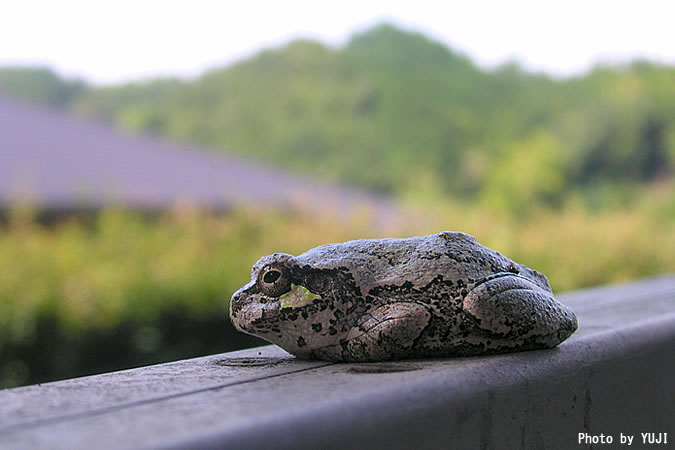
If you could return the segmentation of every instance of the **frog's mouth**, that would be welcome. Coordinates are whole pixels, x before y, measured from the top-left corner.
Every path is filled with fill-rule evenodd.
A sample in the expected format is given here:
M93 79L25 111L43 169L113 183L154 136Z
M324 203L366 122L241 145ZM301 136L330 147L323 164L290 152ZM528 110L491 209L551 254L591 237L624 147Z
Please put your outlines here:
M280 306L279 302L263 302L255 295L251 297L244 292L238 291L233 297L230 304L230 318L233 324L238 331L256 335L266 333L270 331L270 325L276 321L279 315L280 310Z
M238 330L244 332L251 334L263 334L271 331L271 325L275 322L279 315L279 306L277 302L276 304L255 304L245 306L236 316L232 318L233 323Z

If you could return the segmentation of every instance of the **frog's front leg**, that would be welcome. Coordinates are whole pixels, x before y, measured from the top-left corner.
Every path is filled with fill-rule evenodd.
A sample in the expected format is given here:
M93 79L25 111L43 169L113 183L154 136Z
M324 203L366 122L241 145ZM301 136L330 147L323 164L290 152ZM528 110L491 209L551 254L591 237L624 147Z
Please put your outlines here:
M344 359L350 361L378 361L403 358L407 355L416 340L428 325L431 315L425 307L419 304L402 302L384 305L373 309L359 319L357 323L349 332L342 344Z
M510 274L505 274L477 285L466 296L463 301L463 308L473 319L480 329L500 340L529 347L554 347L571 335L577 329L577 318L571 310L557 301L551 292L523 277Z

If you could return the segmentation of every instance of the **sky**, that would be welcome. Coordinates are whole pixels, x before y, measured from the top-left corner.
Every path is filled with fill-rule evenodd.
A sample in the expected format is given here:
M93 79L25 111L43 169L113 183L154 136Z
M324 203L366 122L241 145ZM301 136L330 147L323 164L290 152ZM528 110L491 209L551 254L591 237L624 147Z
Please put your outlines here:
M94 84L108 84L160 76L193 77L210 68L221 67L252 55L264 48L279 46L295 38L317 39L331 46L342 46L353 33L385 21L407 29L421 32L472 58L480 66L489 68L514 60L530 70L547 72L555 76L568 76L582 73L598 62L619 64L639 57L675 65L675 2L667 0L615 1L595 0L538 1L522 0L496 1L387 1L347 0L332 2L286 0L282 1L128 0L107 1L75 0L2 0L0 11L0 65L47 65L65 76L83 78Z

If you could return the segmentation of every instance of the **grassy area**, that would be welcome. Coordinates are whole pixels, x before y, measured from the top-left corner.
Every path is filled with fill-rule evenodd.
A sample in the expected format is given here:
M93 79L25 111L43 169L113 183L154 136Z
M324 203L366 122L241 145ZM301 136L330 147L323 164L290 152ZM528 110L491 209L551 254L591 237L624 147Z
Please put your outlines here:
M232 330L227 319L228 300L232 292L248 281L250 267L260 256L277 251L297 254L317 245L362 237L422 235L446 229L465 231L477 237L480 242L547 274L556 292L628 280L675 271L675 211L669 188L663 193L655 192L635 209L589 212L583 207L570 204L561 211L539 210L522 217L437 202L420 210L406 223L391 223L386 233L374 231L368 218L307 217L263 211L237 211L225 216L215 216L184 208L153 218L122 211L106 211L94 217L76 218L48 226L39 224L17 209L0 228L0 385L4 387L229 350L254 343Z

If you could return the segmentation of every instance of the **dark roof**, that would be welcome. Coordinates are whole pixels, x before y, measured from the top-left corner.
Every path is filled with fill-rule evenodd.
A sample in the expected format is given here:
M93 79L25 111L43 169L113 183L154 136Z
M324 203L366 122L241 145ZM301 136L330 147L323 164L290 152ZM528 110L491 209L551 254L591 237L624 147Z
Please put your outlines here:
M108 126L67 115L62 112L0 96L0 207L6 207L19 198L27 197L42 209L60 210L95 209L111 204L120 204L128 207L154 210L167 208L181 201L187 201L204 208L220 210L246 204L262 204L281 208L298 207L313 211L330 210L347 215L363 207L383 213L394 209L385 199L339 186L288 173L222 153L165 141L153 137L124 134Z

